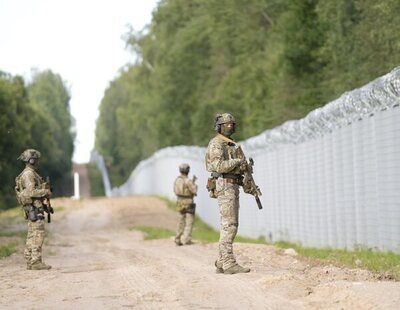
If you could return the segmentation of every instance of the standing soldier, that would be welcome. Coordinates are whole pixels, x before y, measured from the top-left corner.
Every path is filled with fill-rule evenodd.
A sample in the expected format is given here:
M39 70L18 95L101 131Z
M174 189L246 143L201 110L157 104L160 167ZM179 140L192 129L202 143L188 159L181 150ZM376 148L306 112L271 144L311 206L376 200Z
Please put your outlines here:
M192 239L192 232L194 219L195 209L195 204L193 198L197 193L196 176L193 176L192 180L188 178L190 167L188 164L184 163L179 166L180 176L177 177L174 183L174 191L177 197L177 209L180 215L175 241L176 245L180 246L184 244L187 245L192 244L191 237Z
M26 244L24 253L27 263L27 269L32 270L46 270L52 267L46 264L42 261L42 247L45 235L44 211L53 213L52 209L48 201L51 194L50 186L42 179L36 171L40 156L40 152L33 149L27 149L20 155L18 159L22 160L26 165L24 170L17 176L15 189L18 202L22 205L25 213L25 217L28 221L28 228Z
M206 153L206 167L207 171L211 172L213 177L209 179L208 189L211 189L211 196L218 199L221 225L219 244L219 256L215 263L217 273L232 274L249 272L250 268L244 268L237 263L233 252L233 242L238 230L239 200L239 187L242 183L243 173L246 169L246 161L233 142L230 138L235 131L235 119L231 114L226 113L216 115L214 127L218 134L210 141ZM214 181L215 185L209 185Z

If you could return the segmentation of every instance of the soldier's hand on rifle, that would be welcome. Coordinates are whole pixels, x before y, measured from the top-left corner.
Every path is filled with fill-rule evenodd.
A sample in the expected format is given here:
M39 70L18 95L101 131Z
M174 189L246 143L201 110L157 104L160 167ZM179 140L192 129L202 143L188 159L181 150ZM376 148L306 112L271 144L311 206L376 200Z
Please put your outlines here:
M241 161L239 167L242 172L243 172L247 171L248 167L248 164L246 160L244 159L242 160Z

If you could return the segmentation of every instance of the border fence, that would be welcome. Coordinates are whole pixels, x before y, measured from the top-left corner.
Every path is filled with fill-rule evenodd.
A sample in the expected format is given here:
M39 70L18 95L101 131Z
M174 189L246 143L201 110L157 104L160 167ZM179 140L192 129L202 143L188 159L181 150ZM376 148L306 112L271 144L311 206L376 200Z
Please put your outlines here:
M302 244L307 247L327 247L345 249L366 248L400 253L400 66L389 73L358 89L344 93L341 97L309 113L304 119L288 121L280 126L241 142L247 157L251 157L255 160L254 177L263 194L260 198L264 207L259 211L253 197L241 192L239 234L250 237L263 237L268 241L285 241ZM108 196L147 195L160 195L174 199L173 182L179 173L178 165L186 161L191 167L191 174L198 176L199 193L195 200L200 218L215 228L219 229L219 213L216 200L209 198L205 185L209 175L206 171L204 162L205 148L192 146L178 146L161 149L136 167L125 184L108 192ZM102 171L105 179L109 179L100 155L92 158Z

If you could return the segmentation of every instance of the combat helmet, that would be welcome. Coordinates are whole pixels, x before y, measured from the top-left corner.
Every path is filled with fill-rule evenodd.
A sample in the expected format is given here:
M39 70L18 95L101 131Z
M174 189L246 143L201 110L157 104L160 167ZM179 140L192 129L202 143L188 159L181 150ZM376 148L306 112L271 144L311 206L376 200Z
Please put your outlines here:
M16 159L18 159L24 162L29 162L30 159L39 159L41 155L40 152L34 149L27 149Z
M236 124L235 118L234 118L232 114L228 113L224 113L220 114L217 114L215 118L215 121L214 126L215 130L219 132L220 128L220 125L227 123L232 123Z
M182 163L179 167L179 171L182 173L187 174L189 173L190 167L187 163Z

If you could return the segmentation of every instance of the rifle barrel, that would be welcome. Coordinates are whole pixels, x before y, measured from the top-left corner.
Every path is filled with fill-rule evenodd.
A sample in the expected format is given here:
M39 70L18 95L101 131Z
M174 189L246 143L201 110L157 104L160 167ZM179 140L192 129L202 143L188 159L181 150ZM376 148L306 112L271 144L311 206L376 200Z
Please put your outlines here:
M258 196L256 197L255 197L258 207L260 210L263 209L262 203L261 202Z

